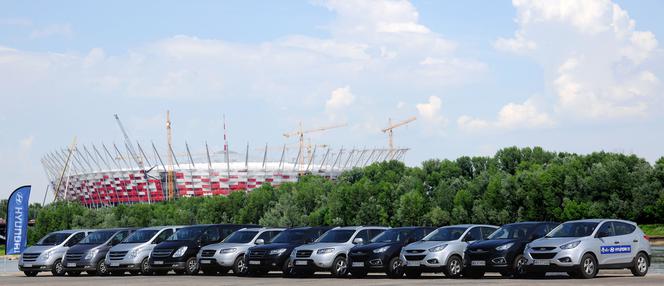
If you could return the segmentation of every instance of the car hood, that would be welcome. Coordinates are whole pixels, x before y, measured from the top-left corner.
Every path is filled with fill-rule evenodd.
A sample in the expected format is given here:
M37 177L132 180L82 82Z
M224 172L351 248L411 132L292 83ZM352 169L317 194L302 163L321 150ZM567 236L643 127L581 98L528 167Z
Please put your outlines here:
M179 248L183 246L191 247L195 245L194 241L187 241L184 240L180 241L165 241L158 244L155 248L156 249L175 249Z
M561 237L559 238L541 238L534 241L530 243L530 247L557 247L569 242L573 241L578 240L581 238L579 237Z
M315 243L311 244L303 245L299 247L298 246L298 250L315 250L323 248L343 248L349 246L345 243Z
M468 250L483 249L489 249L493 248L509 243L514 243L519 241L520 240L512 239L498 239L494 240L488 240L478 241L471 244L467 247Z
M298 246L301 244L293 243L271 243L269 244L259 245L252 247L252 249L259 250L271 250L285 248L293 248Z
M216 250L228 248L247 248L251 246L251 244L245 243L215 243L217 244L213 244L202 247L201 250Z
M114 246L109 250L112 251L129 251L137 247L143 246L146 243L121 243L119 244Z
M352 248L352 251L362 251L362 252L366 251L370 251L386 246L398 246L402 244L399 242L389 242L387 243L371 243L363 245L359 245Z
M42 253L58 247L60 246L56 245L46 245L44 246L31 246L27 248L22 252L24 253Z
M449 241L422 241L422 240L410 244L406 246L403 248L404 250L415 249L427 249L432 248L439 245L449 243Z
M100 247L100 246L104 244L76 244L68 249L68 252L71 253L84 253L92 249Z

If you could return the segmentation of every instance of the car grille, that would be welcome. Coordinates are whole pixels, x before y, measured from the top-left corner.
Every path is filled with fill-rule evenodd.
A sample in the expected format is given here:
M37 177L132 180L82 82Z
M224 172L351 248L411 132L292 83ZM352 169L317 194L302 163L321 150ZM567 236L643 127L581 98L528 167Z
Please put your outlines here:
M216 252L216 250L203 250L201 254L202 257L213 257Z
M126 251L112 251L110 252L109 253L109 259L112 260L122 260L128 252Z
M535 259L551 259L557 254L555 253L534 253L530 252L531 256Z
M152 257L168 257L173 251L173 249L154 249L151 254Z
M538 251L549 251L554 249L557 247L532 247L531 249Z
M487 249L478 248L476 249L468 249L468 252L471 253L487 253L490 251Z
M351 252L350 255L355 256L364 256L368 254L368 251L354 251L356 252Z
M71 253L67 252L65 258L66 260L73 261L79 260L83 257L83 253Z
M425 255L405 255L406 260L413 261L417 261L422 260L427 256Z
M310 257L313 251L311 250L298 250L296 254L296 257L301 258L305 258Z
M24 253L23 256L23 261L29 262L36 261L40 254L41 253Z
M425 251L426 250L414 249L410 249L412 250L407 250L404 252L411 254L424 253Z
M267 250L251 250L249 253L248 257L251 258L260 258L265 256L268 252Z

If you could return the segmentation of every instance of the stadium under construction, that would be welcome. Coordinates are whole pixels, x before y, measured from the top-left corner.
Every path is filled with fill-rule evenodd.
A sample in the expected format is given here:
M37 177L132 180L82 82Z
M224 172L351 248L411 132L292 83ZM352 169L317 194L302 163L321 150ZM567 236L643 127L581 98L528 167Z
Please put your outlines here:
M382 131L388 135L388 148L333 148L329 146L305 143L305 134L346 126L340 125L304 130L301 125L298 130L283 135L287 137L297 137L299 141L296 145L282 145L272 148L267 145L251 149L248 143L239 153L229 150L224 119L224 150L211 150L207 143L195 149L200 151L192 152L189 144L185 143L183 152L176 152L172 142L170 118L167 113L166 124L168 139L166 148L158 149L154 143L143 145L131 141L119 118L115 118L125 138L124 144L78 145L75 140L69 147L47 153L41 160L56 200L78 201L87 207L94 207L124 204L159 202L183 197L227 195L235 191L249 191L267 183L274 185L297 181L300 176L307 174L317 175L332 179L336 178L341 172L357 167L362 167L377 162L403 159L409 149L392 147L392 130L416 120L412 118L388 126Z

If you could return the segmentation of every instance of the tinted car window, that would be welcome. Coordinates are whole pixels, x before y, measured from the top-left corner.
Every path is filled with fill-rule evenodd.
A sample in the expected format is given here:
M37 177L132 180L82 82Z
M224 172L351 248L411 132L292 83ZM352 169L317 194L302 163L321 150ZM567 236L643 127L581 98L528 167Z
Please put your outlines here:
M171 229L167 229L163 231L155 238L154 243L159 243L165 240L173 234L173 230Z
M327 232L319 238L317 242L330 243L340 243L347 242L352 236L355 232L354 230L350 230L339 229L335 230L331 230Z
M594 231L598 224L597 222L569 222L561 224L556 227L549 233L549 237L582 237L591 235Z
M616 235L624 235L628 234L633 233L636 228L634 225L629 224L621 222L613 222L613 223L615 230Z
M613 226L612 222L605 222L600 228L598 231L598 235L602 236L603 237L611 236L615 236L615 230Z
M357 235L355 236L354 240L358 238L362 238L363 239L363 243L368 243L370 241L369 238L369 231L365 229L366 230L363 230L359 231Z
M67 240L67 246L71 246L76 244L78 243L86 237L85 233L81 232L82 233L78 233L73 236L72 237L68 242Z
M549 231L549 225L547 224L543 224L538 226L537 226L533 232L532 237L534 239L544 237Z
M483 227L481 228L482 234L482 239L488 239L488 237L497 229L493 228L487 227Z
M473 241L480 240L482 237L481 231L479 227L474 227L468 232L464 238L464 241Z
M272 241L272 243L300 243L304 242L305 238L307 238L307 235L311 235L311 233L308 233L304 230L285 230L276 236Z
M407 240L411 235L413 231L414 230L406 229L388 229L383 232L379 235L374 238L373 238L371 242L378 242L382 243L397 242L402 242Z
M262 239L265 243L270 242L273 236L272 237L273 232L271 231L266 231L262 233L257 237L257 241L258 239Z
M526 239L529 231L532 229L533 225L531 224L513 224L509 225L505 225L500 228L489 236L488 239Z
M226 238L224 240L225 243L249 243L258 233L258 231L250 231L247 230L243 231L237 231L232 234ZM267 235L267 232L262 233Z
M167 239L168 241L187 240L192 240L196 239L203 233L204 229L204 227L200 226L196 227L190 227L182 228L177 231Z
M100 244L106 242L109 238L115 234L115 231L95 231L97 232L93 232L83 239L80 243L83 244Z
M125 240L121 243L141 243L146 242L152 238L158 231L159 230L155 230L150 229L146 230L139 230L135 232L131 235Z
M443 227L432 232L421 240L432 241L449 241L459 239L467 229L466 227Z
M71 234L72 233L53 233L45 236L36 243L35 245L58 245L65 241Z
M373 240L376 237L384 232L384 230L380 229L370 229L369 232L369 240Z

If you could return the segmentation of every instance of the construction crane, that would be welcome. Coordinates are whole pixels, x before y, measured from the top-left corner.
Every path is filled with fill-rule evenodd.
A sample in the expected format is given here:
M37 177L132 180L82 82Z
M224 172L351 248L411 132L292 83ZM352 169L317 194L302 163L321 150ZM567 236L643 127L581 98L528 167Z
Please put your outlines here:
M148 187L146 192L148 199L148 203L151 204L151 193L149 187L149 181L147 177L147 173L144 167L143 160L138 155L134 148L131 140L122 123L117 114L114 114L117 123L123 134L127 148L131 156L137 164L141 170L142 170L145 182Z
M294 131L282 134L284 137L289 138L294 136L298 136L299 144L299 163L302 165L304 162L304 157L302 153L304 151L305 145L304 134L314 133L347 126L346 123L317 128L310 129L306 130L303 129L302 122L299 122L299 130Z
M388 127L385 128L381 130L383 132L388 134L388 145L390 150L394 150L393 137L393 130L397 128L405 125L418 119L414 116L399 122L393 124L391 118L388 118Z
M167 150L168 155L167 176L168 197L171 201L174 197L174 190L173 157L172 138L172 134L170 117L170 113L167 109L166 118L167 142L168 149Z
M70 164L70 160L74 151L76 148L76 138L75 136L72 142L68 151L68 154L59 179L57 182L57 185L55 189L55 200L62 199L61 195L60 194L60 188L62 184L62 182L66 174ZM66 200L66 194L68 185L68 181L65 185L64 195ZM68 175L67 177L67 182L68 180Z

